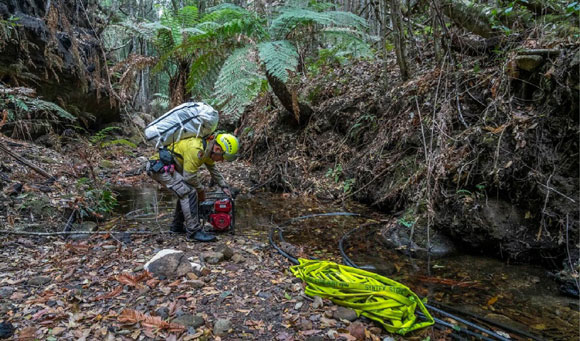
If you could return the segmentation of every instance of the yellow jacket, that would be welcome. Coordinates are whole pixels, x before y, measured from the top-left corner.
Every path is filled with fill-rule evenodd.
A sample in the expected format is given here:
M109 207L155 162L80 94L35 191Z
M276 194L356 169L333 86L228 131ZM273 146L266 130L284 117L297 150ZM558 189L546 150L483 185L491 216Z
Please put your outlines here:
M208 169L213 180L221 187L227 187L225 180L215 165L215 163L210 157L210 150L205 150L203 139L194 137L183 139L166 147L172 152L176 165L177 170L182 174L186 182L198 190L202 190L204 187L201 183L198 173L200 167L203 165ZM151 159L158 159L159 157L157 152Z

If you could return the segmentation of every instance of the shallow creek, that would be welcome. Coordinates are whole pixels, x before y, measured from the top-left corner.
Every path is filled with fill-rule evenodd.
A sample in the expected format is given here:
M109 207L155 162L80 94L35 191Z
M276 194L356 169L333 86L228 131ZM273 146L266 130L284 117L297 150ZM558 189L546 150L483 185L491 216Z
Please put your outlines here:
M558 284L548 277L546 269L528 264L509 265L499 260L475 255L459 254L439 259L416 259L386 248L381 242L377 227L388 218L354 203L338 204L322 204L314 198L294 198L284 194L258 193L254 195L240 195L236 201L236 234L252 236L267 243L269 230L272 226L300 216L341 211L356 212L369 218L342 216L326 216L297 220L284 226L284 238L291 246L286 250L298 256L308 256L342 262L337 243L345 233L358 226L363 226L358 232L350 235L345 245L345 251L355 263L372 269L409 287L421 297L427 297L429 302L443 304L445 310L467 319L473 315L523 331L540 339L561 340L576 340L580 339L579 326L580 316L577 299L565 297L558 294ZM144 188L117 188L118 198L117 218L122 218L136 229L143 230L162 231L167 230L176 200L167 192L144 186Z

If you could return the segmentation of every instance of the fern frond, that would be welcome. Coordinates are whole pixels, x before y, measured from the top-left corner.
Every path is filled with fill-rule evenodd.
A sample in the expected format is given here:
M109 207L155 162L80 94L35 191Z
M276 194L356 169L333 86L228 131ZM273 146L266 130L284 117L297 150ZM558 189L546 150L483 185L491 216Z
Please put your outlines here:
M324 29L321 33L325 40L331 44L336 51L336 55L341 57L368 58L374 58L374 53L371 47L367 42L367 41L372 39L365 34L359 31L347 28L335 28L333 27Z
M221 9L208 13L202 17L201 21L205 22L209 21L219 23L224 23L230 21L234 19L238 19L243 18L249 16L253 16L253 14L249 12L242 8L233 8L227 7L222 9Z
M224 115L231 116L235 118L239 117L244 110L259 93L263 90L266 83L265 77L259 73L259 67L255 50L250 47L246 47L235 50L227 59L223 65L215 85L216 91L214 95Z
M27 100L28 104L30 110L34 111L38 111L51 112L55 114L61 118L72 122L76 121L76 117L71 114L65 110L61 107L54 103L34 98Z
M213 91L213 87L218 77L220 69L224 62L225 58L218 50L209 49L206 53L201 53L193 62L188 76L187 87L192 93L202 97L209 96Z
M235 10L243 12L247 12L247 10L242 7L239 6L231 3L224 3L215 6L209 7L210 8L206 9L206 13L210 13L222 10L227 9Z
M181 28L193 27L197 24L199 16L198 8L195 6L185 6L179 10L176 16L178 21Z
M286 40L280 41L268 42L257 45L260 59L265 66L267 72L285 83L288 79L288 71L295 71L298 64L298 58L299 56L294 45L290 42Z
M280 15L273 20L270 26L270 30L273 36L279 39L283 39L292 31L298 27L313 24L319 24L325 26L333 24L333 21L323 12L316 12L311 10L300 8L287 8L282 11Z
M364 30L368 29L368 25L367 21L363 18L355 14L350 12L338 11L327 11L329 12L324 12L333 23L334 26L349 27L354 28L360 31L364 31Z

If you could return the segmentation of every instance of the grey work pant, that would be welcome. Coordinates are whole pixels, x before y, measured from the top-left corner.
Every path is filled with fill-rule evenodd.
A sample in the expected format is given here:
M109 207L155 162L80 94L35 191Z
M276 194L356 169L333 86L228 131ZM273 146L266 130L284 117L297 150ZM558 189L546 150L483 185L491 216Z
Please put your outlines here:
M200 225L198 211L198 200L197 191L186 183L182 175L178 172L163 172L165 171L155 172L149 169L154 161L148 161L146 168L147 174L153 179L173 192L178 198L178 202L184 217L185 227L186 231L190 234L194 233L200 230Z

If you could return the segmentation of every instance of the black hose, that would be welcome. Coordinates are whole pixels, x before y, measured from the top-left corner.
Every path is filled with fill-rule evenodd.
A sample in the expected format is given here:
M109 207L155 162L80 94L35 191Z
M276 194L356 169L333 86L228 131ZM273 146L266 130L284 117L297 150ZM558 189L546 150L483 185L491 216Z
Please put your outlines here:
M270 245L276 249L280 254L288 259L294 264L299 264L298 259L293 256L289 254L284 251L277 245L275 243L273 240L273 236L274 230L279 230L279 228L277 227L272 227L270 230L269 235L269 239Z
M442 303L434 301L430 304L440 309L444 309L451 312L461 314L467 315L471 317L486 323L516 334L529 338L536 341L542 341L539 337L526 332L503 324L489 319L484 317L479 316L473 313L455 308Z
M432 306L425 304L425 307L445 316L453 319L477 330L492 336L502 341L508 341L510 340L492 331L482 327ZM298 260L293 256L285 252L274 242L273 237L274 230L277 230L279 235L280 240L284 240L281 227L273 227L270 229L269 238L270 244L282 255L290 260L293 264L299 264ZM339 242L339 250L345 264L352 267L361 269L346 254L344 250L344 242L349 235L362 227L358 227L349 231L342 236ZM295 221L322 216L361 216L361 214L345 212L332 212L334 213L313 214L290 219L281 224L282 226ZM457 331L460 331L468 335L487 341L493 341L493 340L484 336L436 318L435 317L435 322ZM418 312L419 316L425 317L422 313Z
M459 317L427 304L424 304L426 308L434 311L442 315L453 319L470 327L471 327L496 338L503 341L509 341L509 339L502 336L492 331L468 321ZM353 232L361 228L358 227L349 231L342 236L339 242L339 250L342 256L345 263L352 267L361 268L353 262L346 254L344 251L344 242L347 236L348 236Z

